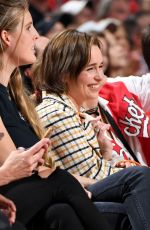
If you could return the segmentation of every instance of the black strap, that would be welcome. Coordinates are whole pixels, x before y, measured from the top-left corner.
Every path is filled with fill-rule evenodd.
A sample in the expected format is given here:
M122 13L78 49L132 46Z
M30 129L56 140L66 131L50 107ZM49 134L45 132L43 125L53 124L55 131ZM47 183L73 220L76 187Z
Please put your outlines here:
M133 158L135 161L139 162L139 161L131 148L126 140L118 126L113 118L109 113L109 112L104 109L105 108L100 107L103 113L104 113L113 129L115 133L122 143L127 150Z

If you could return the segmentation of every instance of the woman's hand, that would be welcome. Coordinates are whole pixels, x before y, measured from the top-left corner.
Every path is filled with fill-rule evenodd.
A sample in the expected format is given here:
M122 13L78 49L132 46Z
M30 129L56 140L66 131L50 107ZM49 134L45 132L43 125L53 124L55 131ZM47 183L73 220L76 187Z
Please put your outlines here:
M10 224L13 224L15 222L16 216L16 209L15 205L12 201L1 195L0 196L0 207L2 210L8 217Z
M121 160L123 161L118 161L120 162L116 163L115 167L122 168L126 168L134 166L141 166L141 164L133 160Z
M110 125L102 122L100 121L100 117L95 118L97 119L93 119L93 121L91 122L95 131L97 135L97 139L100 147L100 151L104 159L109 160L113 159L112 158L112 151L113 147L112 143L110 139L107 135L107 131L110 129Z
M37 170L37 166L43 164L44 162L43 158L42 158L44 154L47 150L50 144L50 142L48 138L44 138L30 148L26 150L23 148L18 149L20 150L12 151L0 169L0 172L2 172L8 180L7 183L8 183L11 181L26 177L31 176L35 169L36 170Z
M115 166L115 167L122 168L127 168L133 166L130 162L118 162Z

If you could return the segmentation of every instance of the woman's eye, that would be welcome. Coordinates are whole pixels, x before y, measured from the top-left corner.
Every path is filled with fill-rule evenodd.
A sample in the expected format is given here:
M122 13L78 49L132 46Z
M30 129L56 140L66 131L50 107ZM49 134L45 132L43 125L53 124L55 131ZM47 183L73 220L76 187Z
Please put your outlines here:
M32 27L32 25L29 25L27 28L28 31L30 31Z
M91 67L86 70L89 71L95 70L93 69L95 68Z

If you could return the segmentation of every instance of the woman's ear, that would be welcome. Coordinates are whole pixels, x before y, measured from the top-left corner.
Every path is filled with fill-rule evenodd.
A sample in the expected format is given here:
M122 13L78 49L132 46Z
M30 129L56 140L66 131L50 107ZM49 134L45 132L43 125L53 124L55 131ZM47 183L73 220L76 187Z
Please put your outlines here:
M1 38L3 42L3 44L4 44L9 47L10 46L11 38L9 32L5 30L2 30L1 33Z

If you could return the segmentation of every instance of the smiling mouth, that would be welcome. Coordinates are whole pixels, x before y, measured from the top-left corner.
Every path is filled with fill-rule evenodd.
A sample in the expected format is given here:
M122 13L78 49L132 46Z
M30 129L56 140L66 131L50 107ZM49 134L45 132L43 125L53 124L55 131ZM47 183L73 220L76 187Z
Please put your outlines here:
M100 86L101 85L90 85L89 88L97 90L99 90Z

